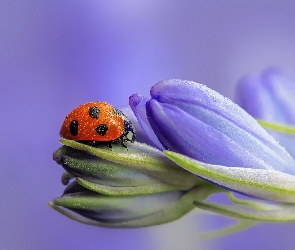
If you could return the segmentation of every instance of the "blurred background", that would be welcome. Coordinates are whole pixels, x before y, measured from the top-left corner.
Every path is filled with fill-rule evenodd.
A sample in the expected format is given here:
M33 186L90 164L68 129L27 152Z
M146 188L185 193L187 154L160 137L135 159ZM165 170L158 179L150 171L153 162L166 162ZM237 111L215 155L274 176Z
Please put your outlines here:
M136 92L147 95L152 84L164 79L177 78L191 80L205 84L232 99L236 81L247 73L257 73L269 66L278 66L294 77L295 53L295 1L194 1L142 0L108 1L0 0L0 100L1 108L0 141L0 177L0 249L50 249L161 249L270 249L294 249L294 236L295 224L263 224L243 232L213 240L201 241L196 237L201 231L218 228L225 222L217 216L202 216L192 213L180 220L166 225L140 229L105 229L83 225L62 216L47 206L47 202L61 195L64 187L59 180L63 170L52 159L52 154L59 146L59 130L65 116L69 111L82 103L96 100L109 102L118 107L127 105L129 96Z

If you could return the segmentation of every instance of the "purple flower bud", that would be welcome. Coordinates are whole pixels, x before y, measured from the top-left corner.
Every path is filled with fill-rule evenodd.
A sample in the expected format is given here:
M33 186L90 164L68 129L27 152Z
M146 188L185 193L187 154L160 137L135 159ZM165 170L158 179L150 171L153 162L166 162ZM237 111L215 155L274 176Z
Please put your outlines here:
M280 71L273 68L270 68L258 75L246 76L239 81L236 92L236 97L237 103L251 115L256 118L270 122L286 124L287 125L295 125L295 84L284 76ZM295 138L285 134L270 131L270 133L281 145L285 147L290 154L295 158Z
M295 163L291 156L257 123L257 121L229 99L210 89L204 85L188 81L172 79L159 82L152 87L151 92L151 99L147 101L147 99L137 94L130 97L130 105L138 119L143 128L152 140L156 136L159 141L164 148L190 157L206 163L222 165L230 167L243 167L248 168L276 170L292 174L295 174ZM147 126L146 119L150 123L150 128ZM156 146L160 143L155 142Z

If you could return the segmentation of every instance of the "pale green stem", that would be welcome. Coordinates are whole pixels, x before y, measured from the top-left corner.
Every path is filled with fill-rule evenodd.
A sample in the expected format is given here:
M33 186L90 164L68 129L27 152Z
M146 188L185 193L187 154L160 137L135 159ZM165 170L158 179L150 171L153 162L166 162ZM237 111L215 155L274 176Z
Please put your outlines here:
M243 205L250 207L254 209L261 210L265 210L265 204L260 204L257 202L250 201L248 200L240 199L236 197L235 197L233 192L227 192L227 196L229 200L236 204Z
M275 131L292 135L295 135L295 127L283 124L274 123L261 120L257 120L260 125L265 128L268 129Z
M255 222L248 220L238 220L238 223L220 230L204 233L199 235L198 238L208 240L206 239L211 239L219 237L221 237L244 230L253 226L257 224L257 222Z

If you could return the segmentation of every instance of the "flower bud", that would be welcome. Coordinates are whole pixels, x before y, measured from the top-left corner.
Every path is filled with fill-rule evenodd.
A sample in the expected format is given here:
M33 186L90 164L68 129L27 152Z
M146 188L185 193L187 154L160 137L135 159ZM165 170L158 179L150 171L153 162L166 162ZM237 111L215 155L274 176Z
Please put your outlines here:
M189 191L172 191L152 194L123 196L108 196L91 191L81 186L75 181L66 188L62 197L54 199L49 205L56 210L70 218L87 224L105 227L127 228L128 227L142 227L156 225L166 223L177 219L187 213L194 208L193 200L199 199L204 199L209 195L208 190L201 187L195 188Z
M159 82L151 88L151 99L147 100L138 94L136 94L130 97L130 105L138 119L140 123L145 119L147 119L154 133L164 148L193 158L202 162L230 167L238 166L244 168L275 170L291 174L295 174L295 162L287 152L258 124L256 120L237 105L227 98L203 85L189 81L171 79ZM150 139L154 136L150 134ZM146 113L142 110L145 109Z
M94 147L77 142L64 139L61 141L66 145L57 150L54 154L53 158L58 164L62 165L65 170L76 179L79 184L93 191L109 195L129 195L153 193L163 192L173 190L188 190L199 184L205 182L196 176L180 168L174 163L164 156L162 152L145 144L141 144L136 142L128 145L128 151L119 144L114 143L112 151L102 146Z

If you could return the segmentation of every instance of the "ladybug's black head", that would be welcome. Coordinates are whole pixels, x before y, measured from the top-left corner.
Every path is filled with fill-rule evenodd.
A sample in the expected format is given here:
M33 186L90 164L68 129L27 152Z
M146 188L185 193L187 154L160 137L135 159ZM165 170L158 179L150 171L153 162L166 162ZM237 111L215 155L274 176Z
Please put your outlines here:
M132 142L134 142L136 138L136 134L135 129L132 124L131 121L129 121L125 116L124 119L124 132L123 134L124 140Z

